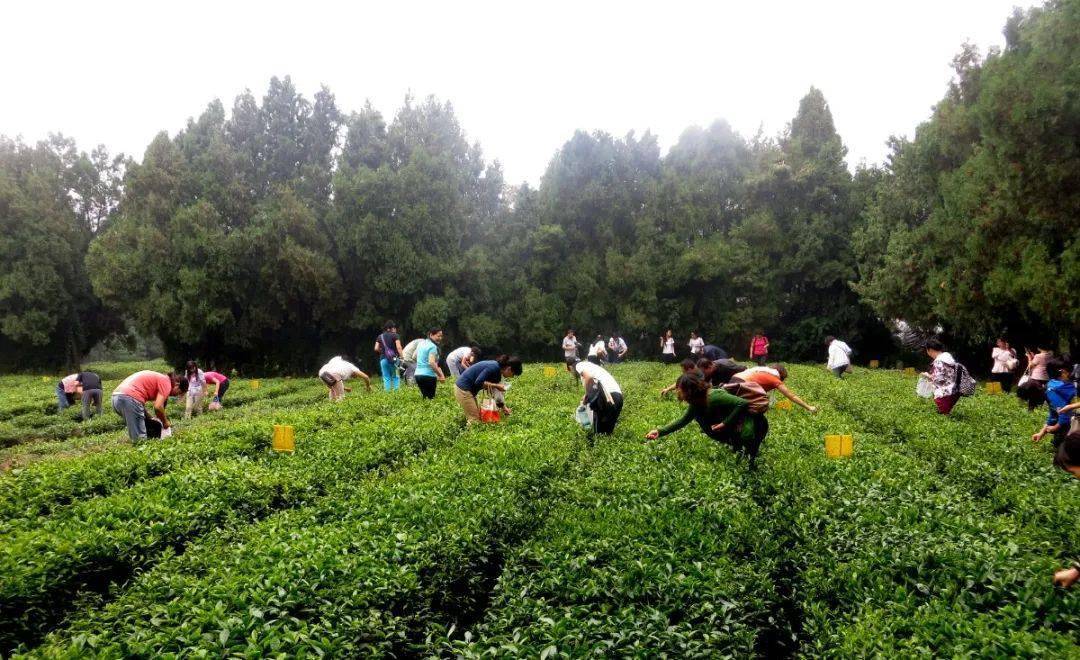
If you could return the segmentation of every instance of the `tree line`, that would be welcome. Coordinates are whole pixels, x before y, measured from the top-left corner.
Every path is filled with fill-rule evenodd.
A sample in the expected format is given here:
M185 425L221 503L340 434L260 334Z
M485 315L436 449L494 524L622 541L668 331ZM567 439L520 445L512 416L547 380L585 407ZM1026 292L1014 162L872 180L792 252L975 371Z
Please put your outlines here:
M244 91L228 109L217 99L176 135L157 134L139 162L98 149L87 155L62 136L33 145L0 137L0 366L11 369L76 363L98 341L132 331L159 338L171 360L191 358L254 371L305 371L336 352L367 358L375 335L389 318L413 335L441 326L452 340L552 359L567 326L587 334L620 330L637 355L656 353L656 339L667 327L740 351L756 328L769 333L773 352L789 360L821 358L826 335L842 336L864 356L885 356L894 348L889 332L895 319L974 347L1006 332L1014 342L1071 347L1080 329L1080 306L1070 304L1070 292L1080 290L1080 77L1080 0L1061 0L1011 16L1005 27L1006 45L982 55L966 45L956 59L954 82L912 139L892 138L886 163L850 172L824 93L811 87L781 135L743 137L723 121L687 129L665 155L653 134L576 133L554 154L538 186L512 186L468 137L446 101L408 99L391 119L370 107L345 113L325 86L309 100L287 78L274 78L262 99Z

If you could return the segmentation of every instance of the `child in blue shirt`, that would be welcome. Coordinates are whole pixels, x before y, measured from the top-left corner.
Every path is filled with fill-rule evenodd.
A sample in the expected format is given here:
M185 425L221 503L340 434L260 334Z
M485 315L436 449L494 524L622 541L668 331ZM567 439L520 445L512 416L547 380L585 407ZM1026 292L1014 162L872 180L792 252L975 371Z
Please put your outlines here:
M1046 434L1054 434L1053 444L1056 449L1062 442L1069 431L1074 407L1069 405L1075 397L1077 391L1076 386L1071 380L1071 373L1068 363L1063 360L1056 358L1047 363L1047 370L1051 377L1046 386L1046 399L1049 411L1046 422L1042 429L1032 436L1033 442L1039 442Z

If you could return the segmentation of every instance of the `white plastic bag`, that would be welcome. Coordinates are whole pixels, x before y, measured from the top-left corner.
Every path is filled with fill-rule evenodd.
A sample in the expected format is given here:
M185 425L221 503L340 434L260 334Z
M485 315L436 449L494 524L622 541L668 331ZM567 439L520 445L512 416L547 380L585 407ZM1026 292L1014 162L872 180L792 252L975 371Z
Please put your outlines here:
M172 436L173 432L172 427L167 427L169 428L163 428L162 432L161 433L161 438L168 438Z
M933 398L934 392L934 386L931 380L921 374L916 385L916 392L918 396L925 398Z
M574 414L574 418L583 429L588 430L592 428L592 410L585 404L579 405Z

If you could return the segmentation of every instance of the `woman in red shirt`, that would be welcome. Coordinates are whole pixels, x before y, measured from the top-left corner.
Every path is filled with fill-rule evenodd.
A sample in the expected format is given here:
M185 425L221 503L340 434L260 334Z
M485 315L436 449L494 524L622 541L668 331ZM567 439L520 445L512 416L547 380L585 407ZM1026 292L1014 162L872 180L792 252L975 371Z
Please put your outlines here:
M749 355L751 361L756 362L759 366L763 366L767 363L769 342L768 338L764 334L759 328L751 339Z

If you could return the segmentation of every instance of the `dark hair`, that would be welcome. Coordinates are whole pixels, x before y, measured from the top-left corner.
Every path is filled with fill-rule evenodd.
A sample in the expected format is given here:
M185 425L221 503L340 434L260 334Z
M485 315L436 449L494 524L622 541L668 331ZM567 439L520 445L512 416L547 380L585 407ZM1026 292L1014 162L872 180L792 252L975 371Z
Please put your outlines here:
M788 371L785 366L779 363L772 363L774 364L767 365L778 372L780 377L781 381L785 381L788 375Z
M1058 375L1062 371L1071 371L1070 365L1066 360L1061 357L1054 357L1047 361L1046 367L1048 374L1052 378Z
M926 341L924 348L927 350L933 350L941 352L946 350L944 344L939 340L935 338L931 338Z
M444 332L442 328L437 327L431 329L427 331L427 336L430 336L436 334L440 332Z
M1067 434L1058 448L1054 458L1054 464L1063 469L1076 466L1080 466L1080 432L1072 432Z
M499 368L502 369L510 367L510 372L515 376L522 376L522 359L515 355L508 355L504 353L494 360L499 363Z
M507 357L505 356L501 356L505 360L499 364L503 367L510 367L512 373L516 376L520 376L523 370L521 358L514 356Z
M698 406L706 404L708 394L710 387L709 381L705 380L702 374L696 370L685 373L679 377L676 382L676 386L683 394L684 398L689 404Z
M683 372L688 372L693 370L697 368L697 363L692 359L688 358L683 360L680 364Z
M831 344L834 340L835 342L835 336L829 335L828 335L825 340L826 344Z
M700 358L696 363L696 368L703 371L710 369L714 366L714 362L706 358Z
M397 325L394 321L388 320L384 325L384 331L389 331L395 329L396 329Z
M187 393L189 383L187 379L178 373L171 371L167 374L173 386L178 386L182 395Z
M185 373L189 374L193 372L197 372L198 368L197 364L195 360L188 360L185 366Z

